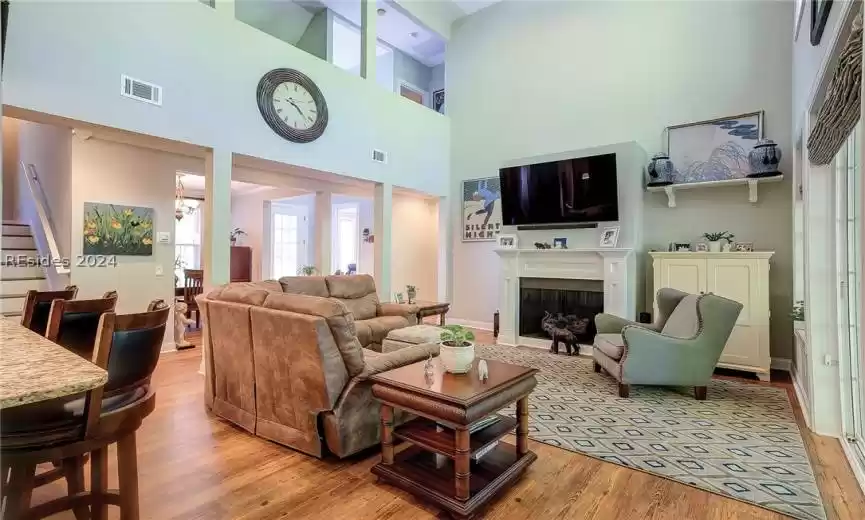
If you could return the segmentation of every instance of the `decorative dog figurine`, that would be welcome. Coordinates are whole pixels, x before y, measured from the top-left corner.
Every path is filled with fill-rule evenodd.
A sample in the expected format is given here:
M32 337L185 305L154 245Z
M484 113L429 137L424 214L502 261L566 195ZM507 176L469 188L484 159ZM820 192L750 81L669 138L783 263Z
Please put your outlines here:
M186 340L185 336L186 332L186 327L195 323L195 321L186 317L186 313L189 307L183 302L177 302L175 306L174 321L175 321L174 334L175 346L178 350L195 347L194 345Z

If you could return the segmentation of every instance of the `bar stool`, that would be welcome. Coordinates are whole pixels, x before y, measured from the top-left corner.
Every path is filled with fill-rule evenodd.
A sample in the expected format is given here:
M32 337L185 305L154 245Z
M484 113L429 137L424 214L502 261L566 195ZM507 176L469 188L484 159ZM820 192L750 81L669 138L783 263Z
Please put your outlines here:
M32 290L27 292L22 313L21 325L45 337L52 300L56 299L67 300L72 300L76 297L78 289L76 285L70 285L61 291L38 291Z
M100 317L92 362L108 371L108 380L105 386L88 391L83 397L62 403L60 407L50 401L41 408L42 414L34 414L34 406L28 405L4 410L0 438L3 475L10 474L4 487L5 517L10 520L43 518L68 510L74 510L77 518L106 519L108 505L120 506L121 520L137 520L139 516L136 432L143 420L155 408L155 394L149 383L158 361L169 312L167 305L152 302L148 312L126 315L107 312ZM68 495L31 507L30 500L36 480L35 474L36 464L61 460L64 468L73 476ZM107 491L107 457L109 444L117 443L119 491ZM91 454L91 491L85 491L83 485L83 455Z
M45 336L46 338L87 359L91 359L99 325L102 314L114 311L117 300L117 291L108 291L101 299L75 300L63 300L57 299L52 301Z

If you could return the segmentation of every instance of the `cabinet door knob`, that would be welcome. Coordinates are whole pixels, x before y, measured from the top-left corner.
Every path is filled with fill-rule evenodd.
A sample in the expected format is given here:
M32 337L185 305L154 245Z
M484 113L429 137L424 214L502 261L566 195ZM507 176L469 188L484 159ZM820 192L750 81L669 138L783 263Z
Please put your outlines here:
M703 295L704 293L704 291L700 291L699 294Z

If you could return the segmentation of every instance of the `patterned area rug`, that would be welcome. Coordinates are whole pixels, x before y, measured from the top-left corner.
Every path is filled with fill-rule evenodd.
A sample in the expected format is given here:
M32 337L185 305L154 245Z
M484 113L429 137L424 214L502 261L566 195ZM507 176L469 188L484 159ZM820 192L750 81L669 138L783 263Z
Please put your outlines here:
M809 460L786 391L777 388L725 380L713 380L709 386L707 401L695 401L692 389L633 386L628 399L618 398L616 382L608 376L593 372L591 359L552 354L540 349L477 345L478 357L503 361L539 369L538 384L530 399L530 438L545 443L625 466L637 468L710 491L748 502L801 519L826 519L825 513ZM514 415L513 407L503 413Z

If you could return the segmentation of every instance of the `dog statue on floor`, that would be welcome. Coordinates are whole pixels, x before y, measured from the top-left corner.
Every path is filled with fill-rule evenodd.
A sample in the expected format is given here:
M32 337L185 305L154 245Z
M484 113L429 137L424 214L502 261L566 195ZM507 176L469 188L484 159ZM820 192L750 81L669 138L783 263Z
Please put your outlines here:
M586 333L589 321L589 318L579 318L574 315L564 315L560 313L554 314L545 311L545 316L542 320L542 329L551 337L552 341L550 352L558 355L560 342L564 343L567 355L579 354L579 350L578 337Z
M177 302L175 306L174 319L175 323L174 330L174 336L175 346L178 350L195 347L194 345L186 340L185 334L187 326L195 324L195 320L189 319L186 315L188 308L187 304L183 302Z

